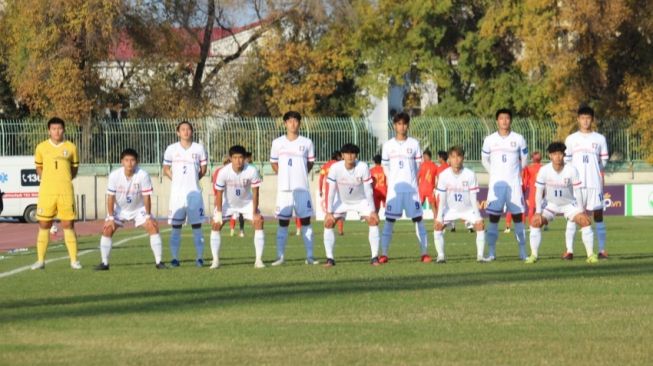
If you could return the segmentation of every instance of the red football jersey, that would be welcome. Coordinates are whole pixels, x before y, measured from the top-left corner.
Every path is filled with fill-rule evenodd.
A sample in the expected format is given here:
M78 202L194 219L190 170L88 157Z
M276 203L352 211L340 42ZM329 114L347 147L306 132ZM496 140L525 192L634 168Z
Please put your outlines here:
M373 180L372 184L375 192L380 193L384 195L387 193L387 186L386 177L382 166L375 166L369 170Z
M438 173L438 166L432 161L427 162L423 162L420 167L418 174L418 181L419 191L425 193L432 192L435 188L436 181L436 177Z

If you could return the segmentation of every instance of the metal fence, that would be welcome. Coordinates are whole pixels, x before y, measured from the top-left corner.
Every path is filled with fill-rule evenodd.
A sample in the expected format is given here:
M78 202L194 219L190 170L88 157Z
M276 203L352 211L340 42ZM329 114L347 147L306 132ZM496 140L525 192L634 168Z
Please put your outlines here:
M66 133L68 138L77 144L84 172L106 173L119 162L120 152L127 147L135 148L141 155L141 164L153 169L160 166L166 146L177 141L175 128L179 120L152 119L142 120L98 121L91 127L67 126ZM205 146L209 154L212 165L219 164L231 145L240 144L252 151L254 161L262 165L269 161L269 154L272 140L285 132L281 118L205 118L192 120L195 130L195 139ZM472 162L480 160L483 138L496 130L496 122L490 119L466 118L416 117L411 121L410 134L419 139L423 148L429 148L435 152L456 144L461 145L467 150L467 160ZM361 149L361 159L369 162L380 149L380 141L372 132L369 120L357 118L306 118L302 123L302 133L313 140L316 150L316 160L320 163L328 160L332 152L339 149L346 142L356 143ZM0 120L0 155L32 155L37 143L48 137L44 120ZM615 165L642 161L646 158L644 151L640 150L641 140L638 134L630 130L616 129L599 131L607 136L612 161ZM526 119L514 119L513 125L514 130L524 135L531 151L537 150L544 151L547 145L556 138L556 125L551 121L537 121ZM388 137L393 135L392 123L388 123Z

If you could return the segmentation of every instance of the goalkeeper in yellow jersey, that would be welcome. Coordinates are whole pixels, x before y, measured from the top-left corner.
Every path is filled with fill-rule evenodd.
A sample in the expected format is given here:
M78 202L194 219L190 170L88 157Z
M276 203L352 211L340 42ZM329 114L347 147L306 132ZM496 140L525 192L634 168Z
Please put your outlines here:
M64 231L64 240L69 254L71 269L81 269L82 267L77 259L77 241L74 229L75 210L74 203L74 194L72 181L78 172L79 162L77 148L72 142L64 140L65 123L62 119L56 117L49 120L47 125L49 138L38 145L35 150L35 159L36 171L40 178L40 185L37 206L37 219L39 223L39 229L37 239L37 262L31 266L32 270L43 269L45 265L45 255L48 244L49 231L52 226L52 222L55 217L59 218Z

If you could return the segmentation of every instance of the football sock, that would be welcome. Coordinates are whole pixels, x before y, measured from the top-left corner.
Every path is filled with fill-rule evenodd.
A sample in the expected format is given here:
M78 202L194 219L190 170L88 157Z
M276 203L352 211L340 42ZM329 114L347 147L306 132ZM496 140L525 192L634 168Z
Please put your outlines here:
M101 236L100 244L101 260L103 264L108 265L109 263L110 252L112 247L112 239L111 237Z
M178 260L179 256L179 252L181 243L181 228L172 228L170 236L170 247L172 259L174 259Z
M426 255L428 252L428 236L423 221L420 221L416 223L420 247L421 255Z
M571 253L573 253L574 238L576 231L576 224L572 221L568 220L567 222L565 234L566 252Z
M515 237L518 243L519 247L520 258L524 259L527 258L526 249L525 244L526 246L525 229L523 222L515 222L514 225Z
M255 254L256 260L261 260L264 248L264 241L265 237L264 232L261 228L261 230L255 230L254 234L254 238Z
M378 257L379 245L380 238L379 227L377 226L369 226L369 232L368 237L370 245L371 251L371 258Z
M486 241L488 246L489 256L492 257L496 257L496 242L498 238L498 223L494 223L490 222L487 229L486 234Z
M37 239L37 259L40 263L45 261L45 256L48 245L49 239L49 229L43 229L39 228Z
M162 240L160 234L156 233L158 234L150 235L150 244L153 254L155 258L155 262L156 264L161 263L162 259Z
M599 252L605 250L606 236L606 227L604 222L595 222L596 231L598 242L598 248Z
M75 232L73 229L64 229L64 239L65 243L70 259L71 263L76 262L77 260L77 240Z
M477 254L477 258L482 257L483 257L484 253L485 245L485 230L481 230L476 232L476 240Z
M192 229L194 245L196 250L196 259L202 259L203 257L204 244L204 240L201 228L194 228Z
M594 255L593 249L594 235L591 225L581 229L582 239L584 245L586 249L587 256L589 257L593 255Z
M219 254L221 243L221 238L220 231L214 230L212 230L210 236L210 244L212 256L212 260L215 261L219 259Z
M436 253L438 257L443 257L445 256L444 247L444 236L442 231L434 231L434 241L435 245Z
M326 256L326 258L334 259L333 253L335 242L335 237L334 232L332 228L325 228L324 231L324 244Z
M541 243L541 228L536 228L531 226L530 229L530 241L531 255L538 257L539 249L539 247Z
M279 259L284 257L285 249L286 244L288 235L288 227L279 226L277 229L276 239L276 243L277 257Z
M301 227L301 233L305 248L307 258L314 258L313 251L313 234L312 225L308 224L310 225L305 225Z
M387 256L389 248L393 233L394 222L386 220L383 228L381 240L382 251L382 255Z

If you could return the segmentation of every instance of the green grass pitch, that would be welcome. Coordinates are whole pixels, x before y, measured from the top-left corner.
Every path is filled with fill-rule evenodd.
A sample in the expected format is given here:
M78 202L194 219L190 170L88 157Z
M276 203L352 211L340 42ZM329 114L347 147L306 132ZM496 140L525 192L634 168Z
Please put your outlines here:
M607 217L609 260L587 266L579 233L576 238L576 260L567 263L558 258L564 250L563 219L557 219L543 237L540 262L530 266L517 261L517 247L512 235L500 233L497 262L485 264L475 263L474 233L446 233L448 264L420 264L414 229L407 221L397 224L389 264L379 267L370 267L366 225L347 222L345 236L336 238L336 268L303 265L303 245L297 236L289 238L286 266L254 270L252 232L248 229L247 238L223 237L221 269L194 268L190 229L184 229L182 253L185 260L180 268L156 271L147 239L139 237L113 249L109 272L93 272L91 268L100 261L97 250L80 258L85 269L73 272L65 260L49 264L44 271L26 271L0 279L0 365L131 365L334 364L589 365L652 365L653 359L653 218ZM0 263L0 274L34 262L35 253L5 254ZM268 222L264 260L269 264L275 257L275 226ZM323 261L322 228L315 224L316 254ZM97 248L99 240L95 237L80 239L80 250ZM143 231L121 231L113 241L139 236ZM49 248L48 259L65 256L64 247ZM164 259L168 260L167 231L164 236ZM206 259L210 258L207 231ZM429 252L434 253L431 233Z

